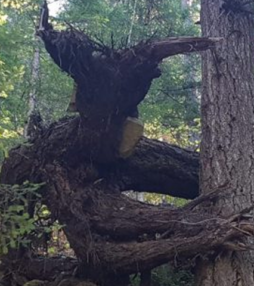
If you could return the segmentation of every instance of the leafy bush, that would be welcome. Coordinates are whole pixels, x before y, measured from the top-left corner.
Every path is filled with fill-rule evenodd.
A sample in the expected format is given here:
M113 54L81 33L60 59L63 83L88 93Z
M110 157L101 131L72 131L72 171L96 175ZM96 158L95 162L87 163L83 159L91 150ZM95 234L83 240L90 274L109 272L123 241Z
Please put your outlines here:
M33 184L26 181L22 186L16 185L0 185L0 255L7 254L10 248L17 248L20 246L25 246L30 243L30 239L28 239L28 235L36 229L35 221L34 217L29 214L29 207L31 207L31 203L35 204L36 201L40 200L41 195L37 192L43 184Z
M193 274L188 270L185 269L175 270L168 265L164 265L157 268L152 271L152 286L194 286ZM140 277L138 276L134 276L132 280L132 286L136 286L140 285Z

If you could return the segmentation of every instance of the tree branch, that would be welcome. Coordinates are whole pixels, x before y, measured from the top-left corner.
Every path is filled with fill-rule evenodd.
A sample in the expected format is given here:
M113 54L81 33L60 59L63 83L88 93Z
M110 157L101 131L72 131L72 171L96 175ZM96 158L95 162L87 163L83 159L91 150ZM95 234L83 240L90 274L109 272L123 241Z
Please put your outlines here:
M215 44L222 40L222 38L216 38L196 37L179 37L175 38L170 38L160 41L152 43L150 49L151 56L155 58L159 61L163 60L163 59L174 55L186 53L190 53L202 51L213 48Z
M110 185L114 185L118 191L134 190L139 191L156 192L184 198L191 199L198 196L198 172L199 164L198 153L193 152L155 140L143 138L138 145L134 154L127 160L119 159L106 167L101 166L95 161L91 165L91 154L89 150L97 150L94 142L89 139L89 133L81 132L79 118L69 118L54 124L48 129L42 131L42 135L31 141L32 144L28 146L22 145L10 151L9 158L6 159L3 165L1 175L1 182L9 184L21 184L27 180L34 182L48 181L45 177L45 166L55 161L69 168L83 168L89 179L89 174L94 182L98 180L102 179Z
M143 138L136 148L134 155L127 160L122 162L119 165L118 171L121 173L116 178L124 184L126 190L133 190L139 192L151 192L171 195L171 196L184 198L188 199L192 199L198 196L199 192L198 180L199 164L199 157L198 153L186 150L160 141Z
M22 146L11 151L9 157L4 163L1 176L2 183L19 183L23 180L38 181L45 181L46 185L43 190L43 198L51 212L52 219L56 219L64 226L64 230L70 244L82 264L86 277L99 282L105 280L105 272L107 277L119 274L125 275L147 270L179 257L184 259L189 258L215 250L220 247L230 247L238 250L246 247L243 240L240 246L235 244L234 240L253 232L253 226L248 222L246 217L236 216L232 219L213 216L203 211L201 207L195 211L195 206L210 199L210 197L198 198L187 206L181 209L175 209L144 204L133 200L120 193L128 185L138 186L146 176L147 171L155 173L154 178L150 173L150 183L154 184L161 181L160 172L170 181L170 173L166 172L167 168L172 171L175 164L175 170L172 177L180 187L187 166L194 160L195 163L186 175L189 181L197 184L197 171L194 167L198 165L197 154L154 140L142 139L133 157L126 161L121 159L113 164L104 165L97 162L92 162L85 151L87 142L77 131L80 127L78 118L71 118L54 124L38 138L34 139L30 145ZM147 155L149 159L147 165L142 169L143 160ZM135 174L140 175L139 179L135 179ZM166 189L162 179L161 186ZM128 170L133 167L133 172ZM157 172L161 165L162 169Z

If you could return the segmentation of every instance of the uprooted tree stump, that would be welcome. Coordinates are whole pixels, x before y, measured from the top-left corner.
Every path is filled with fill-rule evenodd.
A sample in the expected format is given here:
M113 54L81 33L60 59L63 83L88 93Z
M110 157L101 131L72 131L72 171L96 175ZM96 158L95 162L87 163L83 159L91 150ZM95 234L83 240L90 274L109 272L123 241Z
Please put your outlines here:
M58 220L64 227L65 233L78 259L70 260L61 257L57 260L45 259L42 264L40 259L22 254L21 258L17 256L14 261L5 257L3 261L5 269L22 273L29 279L45 279L51 281L66 268L81 277L102 285L128 285L130 274L146 272L166 262L177 259L182 260L220 251L224 248L242 250L247 247L241 239L254 231L244 214L228 218L215 217L205 211L205 205L216 199L220 192L215 191L205 197L198 197L199 192L198 175L199 161L198 154L159 141L142 138L129 157L122 159L119 153L119 147L123 138L124 127L127 117L133 116L139 103L143 100L149 89L153 79L160 76L160 70L158 66L163 59L180 53L202 51L213 47L219 39L205 38L176 38L159 41L142 42L134 47L121 50L114 50L94 42L84 34L74 29L59 32L52 29L51 25L45 25L38 30L38 34L44 42L48 52L58 66L73 78L77 87L75 105L80 115L62 119L41 131L35 137L30 139L30 145L22 145L12 150L2 166L1 183L10 184L21 184L27 180L36 183L46 183L41 192L43 200L50 210L53 219ZM184 207L178 209L155 206L134 201L121 193L127 190L161 193L188 199L196 199Z

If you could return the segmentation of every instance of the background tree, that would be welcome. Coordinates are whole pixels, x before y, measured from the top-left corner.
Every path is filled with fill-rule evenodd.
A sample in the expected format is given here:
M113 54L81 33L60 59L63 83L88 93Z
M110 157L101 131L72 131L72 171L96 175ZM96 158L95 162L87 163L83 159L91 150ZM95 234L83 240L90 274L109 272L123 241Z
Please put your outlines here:
M0 114L1 120L0 126L1 130L0 136L1 142L0 157L2 161L7 154L9 148L14 146L18 142L23 141L23 131L27 121L29 95L32 90L36 91L38 99L38 107L44 119L48 123L66 113L66 108L72 88L72 83L64 74L60 72L51 61L46 53L42 50L40 55L41 59L40 72L40 80L35 84L31 84L32 62L33 62L34 50L38 43L35 42L34 37L36 23L38 19L39 4L32 1L1 1L0 5L2 18L0 25L0 35L2 44L0 53L1 67L1 93L0 97L1 105L0 104L1 112ZM61 94L61 100L58 99Z

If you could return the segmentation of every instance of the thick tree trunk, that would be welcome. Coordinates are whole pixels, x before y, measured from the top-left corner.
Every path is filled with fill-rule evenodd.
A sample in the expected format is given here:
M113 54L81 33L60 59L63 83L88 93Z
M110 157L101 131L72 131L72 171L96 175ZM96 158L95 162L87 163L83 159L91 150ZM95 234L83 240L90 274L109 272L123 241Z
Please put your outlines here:
M203 60L203 86L202 109L202 138L201 151L201 175L200 179L201 189L204 194L208 193L216 189L221 189L221 198L207 207L207 212L228 215L238 212L242 209L253 205L254 201L254 150L253 146L254 138L253 124L254 120L254 78L253 74L254 66L254 27L253 16L244 10L251 9L250 5L241 6L245 1L218 1L202 0L202 11L201 16L203 36L223 37L224 39L213 51L204 53ZM218 285L223 286L236 285L247 286L254 285L253 269L254 265L253 252L239 253L224 251L200 263L197 275L197 286L213 286Z

